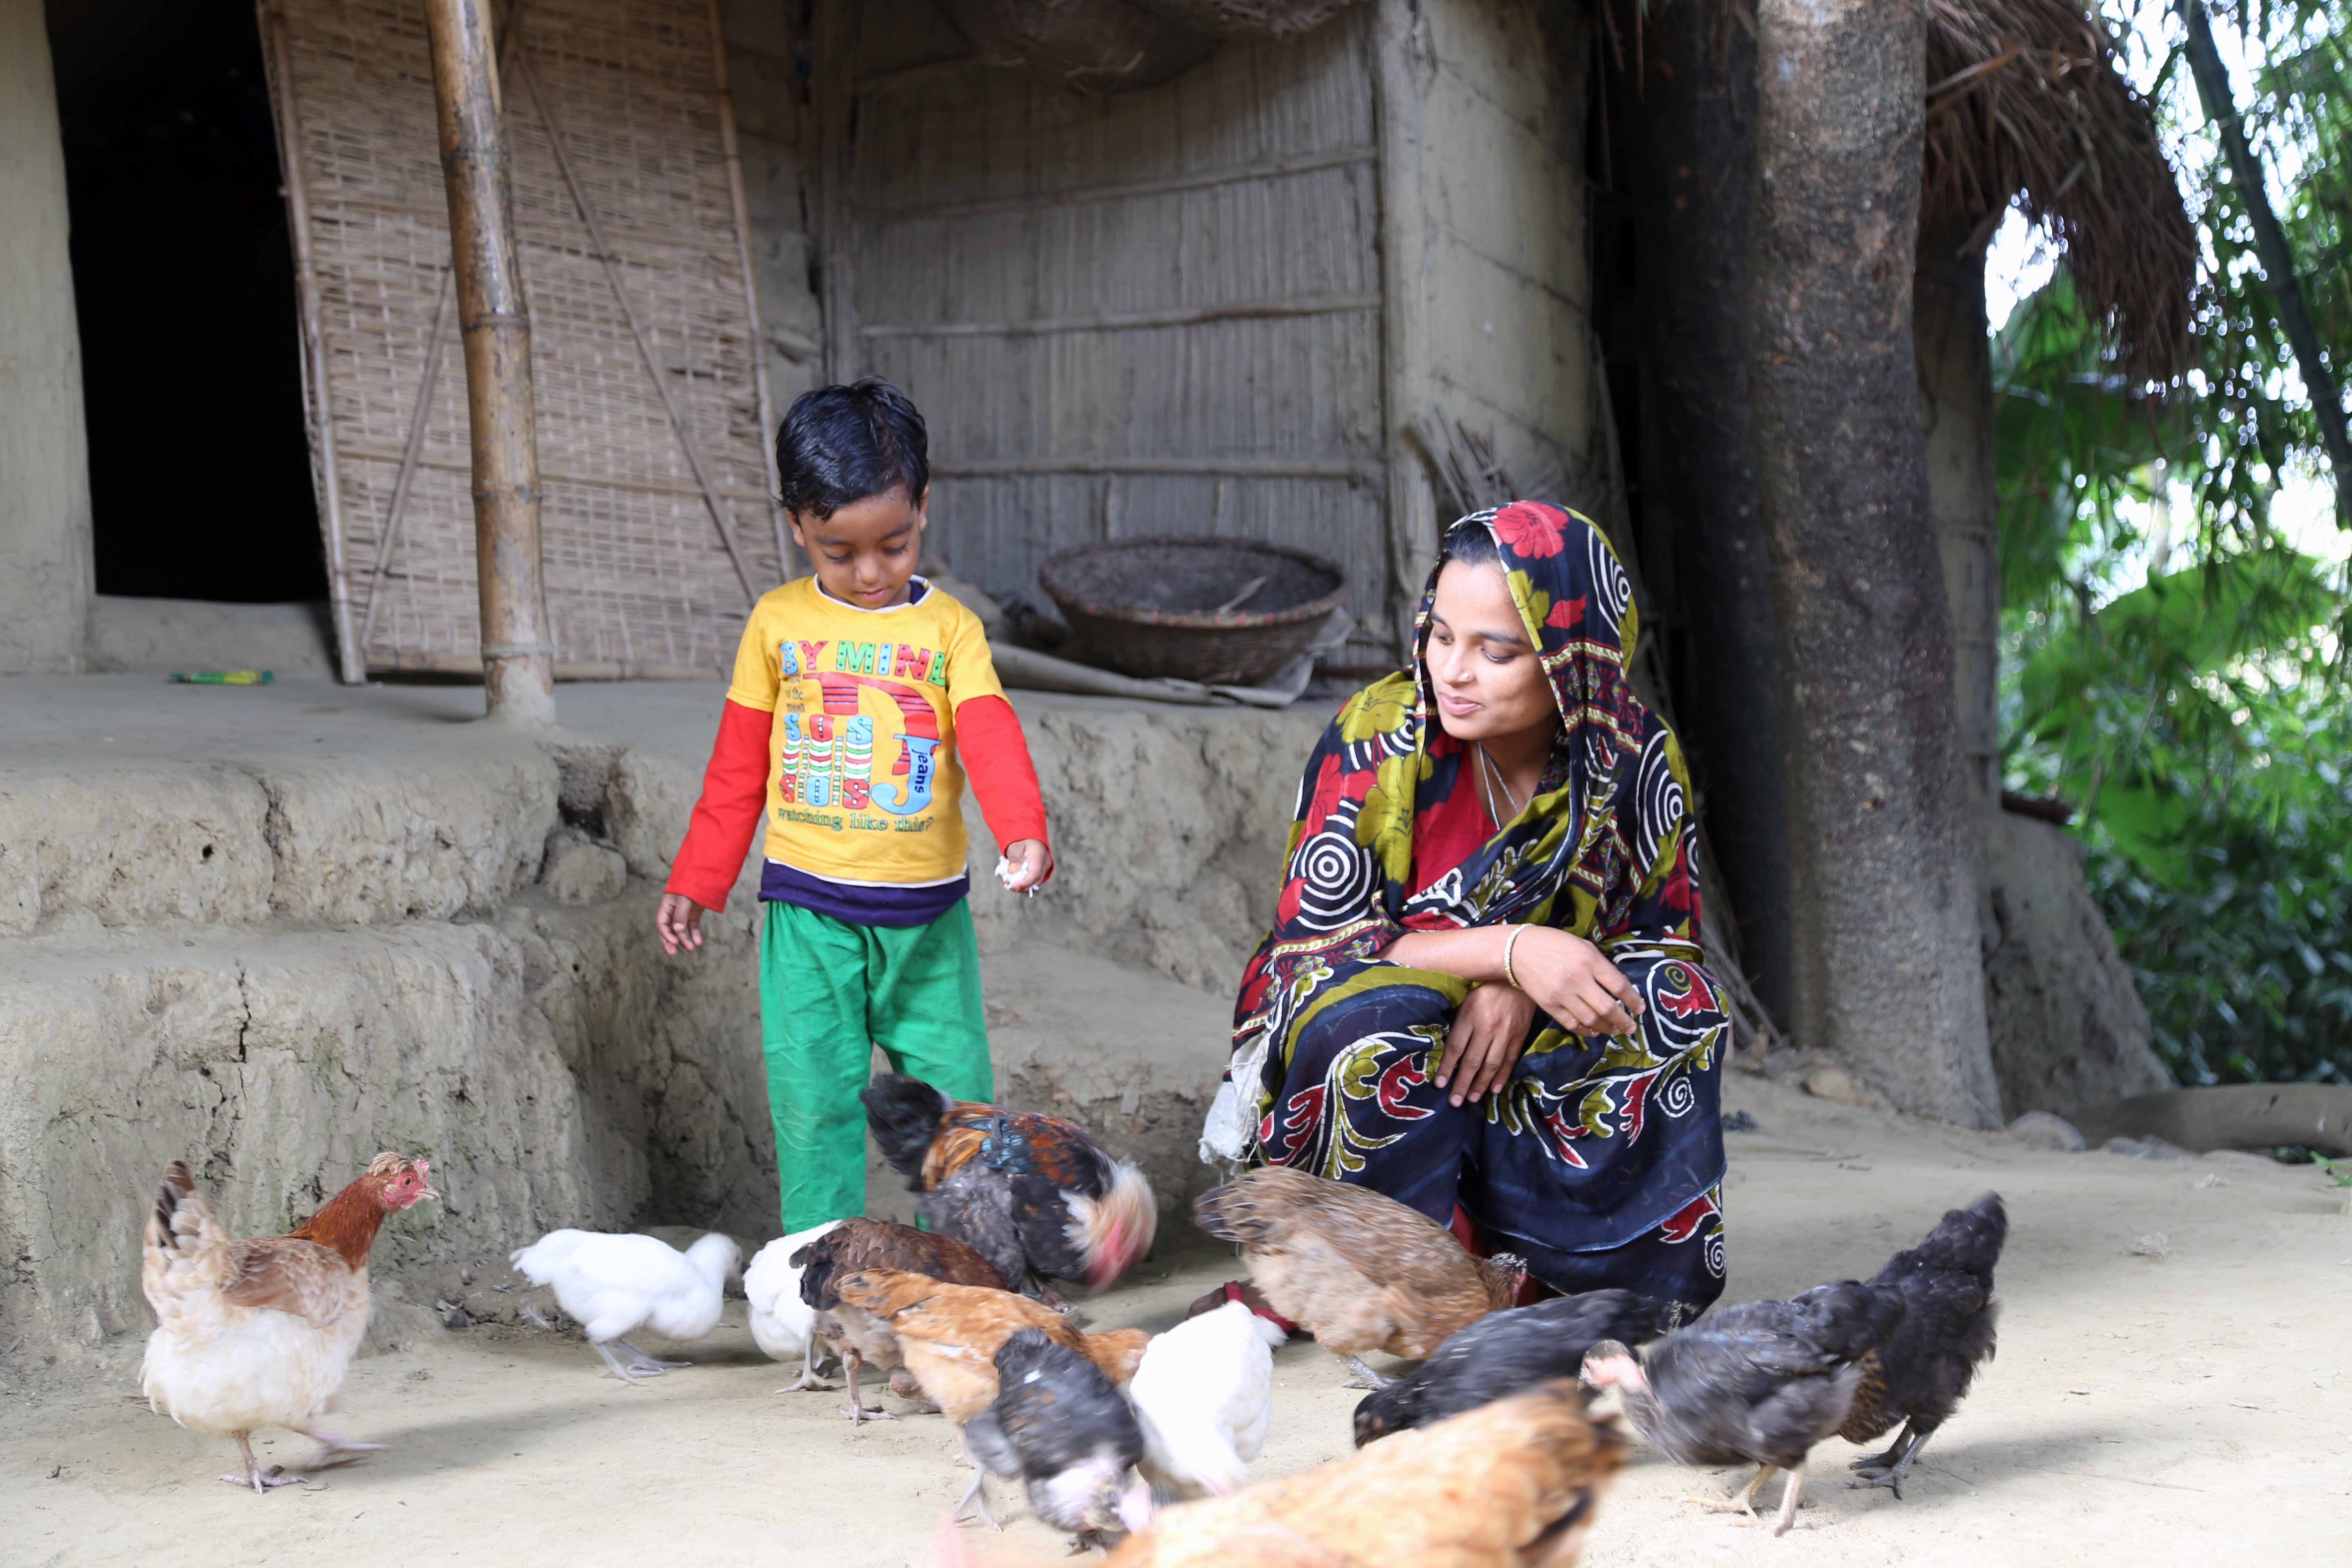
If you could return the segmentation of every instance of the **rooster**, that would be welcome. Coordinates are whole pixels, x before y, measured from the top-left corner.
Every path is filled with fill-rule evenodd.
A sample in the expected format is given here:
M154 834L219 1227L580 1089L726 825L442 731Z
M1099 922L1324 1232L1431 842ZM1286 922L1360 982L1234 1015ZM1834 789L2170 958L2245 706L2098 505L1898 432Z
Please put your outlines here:
M1054 1342L1039 1328L1024 1328L1014 1331L994 1353L999 1392L992 1404L964 1425L966 1448L983 1471L1024 1480L1032 1510L1041 1521L1073 1533L1073 1552L1101 1543L1110 1532L1139 1530L1150 1521L1152 1507L1150 1489L1132 1474L1145 1449L1136 1415L1102 1371L1076 1351ZM994 1524L977 1475L973 1485L985 1520Z
M1965 1398L1978 1365L1994 1355L1998 1306L1993 1298L1993 1270L2006 1238L2007 1215L1998 1194L1987 1194L1968 1209L1948 1211L1917 1247L1896 1254L1869 1284L1901 1295L1906 1309L1894 1335L1863 1360L1863 1381L1840 1436L1855 1444L1873 1442L1901 1423L1904 1428L1888 1449L1853 1463L1863 1487L1889 1487L1899 1500L1902 1484L1918 1451Z
M142 1359L141 1387L151 1406L184 1426L235 1437L246 1470L221 1479L262 1492L295 1480L277 1466L262 1470L250 1447L253 1431L275 1425L305 1434L323 1445L311 1468L383 1446L339 1437L318 1424L340 1388L371 1316L368 1264L373 1240L386 1215L440 1195L429 1183L429 1161L384 1152L310 1218L281 1237L233 1239L196 1188L186 1163L175 1161L166 1169L145 1233L141 1283L159 1321Z
M1656 1336L1663 1326L1658 1305L1625 1289L1608 1289L1557 1298L1533 1305L1494 1312L1449 1336L1421 1366L1363 1398L1354 1414L1355 1443L1359 1447L1394 1432L1423 1426L1554 1378L1576 1376L1590 1347L1604 1340L1638 1344Z
M860 1367L870 1364L889 1373L891 1390L904 1399L920 1400L923 1391L906 1367L896 1338L887 1321L840 1300L836 1281L865 1269L892 1269L956 1284L997 1287L1005 1282L996 1268L961 1240L891 1222L855 1216L836 1223L788 1256L790 1265L798 1271L799 1302L813 1315L813 1331L843 1362L851 1400L845 1412L856 1425L868 1418L897 1419L890 1412L863 1405L858 1387Z
M862 1093L870 1128L887 1161L904 1178L932 1226L965 1240L995 1265L1013 1289L1033 1283L1056 1304L1044 1279L1083 1280L1090 1289L1105 1289L1149 1250L1156 1234L1157 1204L1148 1181L1134 1163L1118 1160L1079 1126L1063 1119L950 1099L919 1079L887 1073L876 1077Z
M1625 1460L1626 1442L1611 1421L1588 1418L1576 1384L1561 1379L1398 1436L1304 1472L1169 1510L1111 1553L1105 1568L1574 1568L1602 1499Z
M1269 1426L1273 1384L1272 1351L1286 1340L1286 1331L1236 1300L1159 1333L1149 1344L1129 1388L1145 1444L1144 1475L1170 1495L1228 1494L1240 1488L1247 1463L1259 1455Z
M1368 1187L1322 1179L1284 1165L1256 1168L1194 1200L1196 1218L1210 1234L1239 1245L1254 1278L1276 1312L1298 1323L1357 1374L1348 1386L1378 1389L1388 1382L1360 1360L1363 1352L1376 1349L1407 1360L1424 1360L1451 1334L1495 1310L1510 1307L1526 1273L1523 1261L1505 1253L1483 1260L1470 1255L1446 1227Z
M1678 1465L1699 1466L1755 1463L1758 1472L1733 1499L1704 1500L1711 1511L1740 1511L1754 1519L1754 1497L1776 1468L1789 1472L1772 1533L1784 1534L1792 1525L1810 1449L1844 1424L1864 1375L1863 1361L1893 1335L1906 1309L1900 1293L1849 1280L1816 1287L1790 1300L1751 1302L1727 1309L1660 1340L1639 1359L1622 1342L1601 1341L1587 1352L1582 1376L1591 1387L1618 1387L1627 1417L1640 1434Z
M778 1393L825 1387L818 1377L817 1348L821 1341L814 1331L815 1310L802 1300L800 1290L801 1269L791 1261L794 1253L831 1230L838 1222L831 1222L768 1242L744 1269L743 1283L748 1310L748 1323L756 1345L772 1360L784 1363L798 1357L803 1363L799 1379Z
M546 1234L539 1242L510 1253L510 1266L537 1285L552 1285L558 1304L583 1326L591 1343L613 1375L633 1384L691 1363L663 1361L646 1354L621 1336L645 1327L677 1342L698 1339L716 1327L721 1315L724 1286L737 1273L741 1251L730 1237L715 1232L701 1237L684 1254L654 1237L563 1229ZM610 1349L614 1342L630 1354L625 1366Z

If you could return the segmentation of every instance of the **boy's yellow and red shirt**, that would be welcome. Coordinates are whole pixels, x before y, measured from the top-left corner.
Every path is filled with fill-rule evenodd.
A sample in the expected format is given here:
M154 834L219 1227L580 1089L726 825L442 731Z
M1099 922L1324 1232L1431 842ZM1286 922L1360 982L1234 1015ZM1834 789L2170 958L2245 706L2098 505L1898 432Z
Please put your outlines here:
M845 886L908 886L951 882L964 876L968 837L960 808L965 779L956 743L956 710L974 698L1003 698L979 617L946 593L918 577L910 602L874 611L832 599L810 575L761 595L748 619L727 696L729 702L771 713L763 841L769 861Z

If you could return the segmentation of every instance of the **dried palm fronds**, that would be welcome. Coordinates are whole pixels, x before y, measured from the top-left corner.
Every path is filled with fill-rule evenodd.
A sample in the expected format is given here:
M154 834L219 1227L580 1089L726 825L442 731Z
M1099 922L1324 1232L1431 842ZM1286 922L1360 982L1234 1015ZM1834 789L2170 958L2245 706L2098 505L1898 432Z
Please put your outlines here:
M2084 305L2107 327L2126 374L2160 378L2179 366L2188 352L2196 242L2172 172L2158 143L2150 105L2125 80L2106 23L2075 0L1929 0L1927 50L1927 116L1921 208L1922 233L1973 227L1976 244L1986 238L2012 198L2059 243Z

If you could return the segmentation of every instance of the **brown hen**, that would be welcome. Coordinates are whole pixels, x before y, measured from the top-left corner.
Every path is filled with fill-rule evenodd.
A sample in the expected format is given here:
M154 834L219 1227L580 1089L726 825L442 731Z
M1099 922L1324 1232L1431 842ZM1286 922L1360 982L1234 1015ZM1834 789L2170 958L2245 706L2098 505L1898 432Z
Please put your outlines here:
M997 1287L1004 1283L1000 1271L963 1241L887 1221L851 1216L792 1254L787 1263L799 1270L799 1296L816 1314L812 1329L844 1363L851 1400L845 1413L856 1424L867 1418L896 1419L887 1410L864 1405L857 1388L861 1366L869 1364L889 1373L892 1392L917 1400L922 1392L906 1368L896 1337L887 1324L860 1308L841 1302L836 1284L847 1276L869 1269L899 1270L961 1285Z
M1450 1334L1513 1302L1525 1272L1525 1263L1509 1254L1477 1259L1444 1226L1368 1187L1326 1180L1276 1164L1251 1171L1195 1200L1196 1217L1209 1233L1239 1245L1257 1284L1275 1310L1302 1325L1357 1374L1349 1386L1380 1388L1387 1382L1360 1359L1374 1349L1406 1360L1426 1360Z
M924 1392L960 1427L992 1402L998 1392L995 1351L1020 1328L1037 1328L1053 1341L1085 1355L1117 1385L1123 1387L1132 1377L1150 1335L1133 1328L1090 1335L1073 1327L1066 1316L1030 1299L1000 1289L949 1283L917 1273L877 1268L842 1277L835 1287L841 1305L864 1312L894 1335L905 1365Z
M1601 1499L1626 1458L1627 1443L1610 1419L1589 1419L1575 1384L1558 1380L1425 1427L1413 1429L1302 1474L1170 1510L1111 1554L1105 1568L1573 1568Z

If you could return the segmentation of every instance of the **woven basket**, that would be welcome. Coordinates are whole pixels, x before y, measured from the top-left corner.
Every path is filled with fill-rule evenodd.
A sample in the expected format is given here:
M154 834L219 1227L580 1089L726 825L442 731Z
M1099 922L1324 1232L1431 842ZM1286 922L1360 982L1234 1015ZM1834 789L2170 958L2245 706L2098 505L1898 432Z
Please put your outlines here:
M1306 650L1347 589L1339 566L1306 552L1251 541L1206 538L1146 538L1094 544L1052 557L1039 568L1039 579L1071 626L1078 658L1135 677L1175 677L1208 683L1252 686L1265 682ZM1261 584L1232 610L1219 610L1261 578Z

